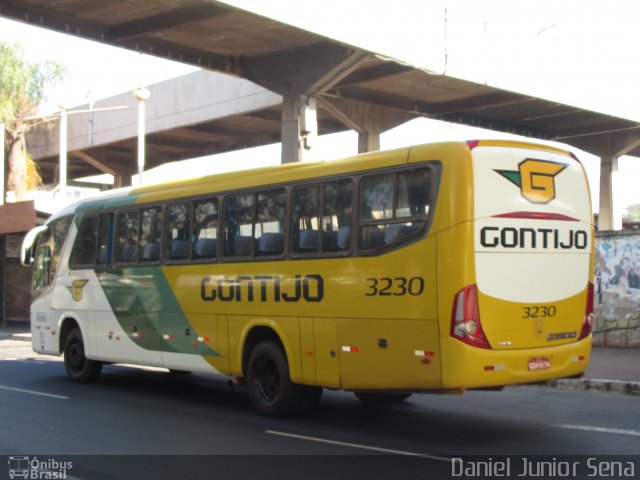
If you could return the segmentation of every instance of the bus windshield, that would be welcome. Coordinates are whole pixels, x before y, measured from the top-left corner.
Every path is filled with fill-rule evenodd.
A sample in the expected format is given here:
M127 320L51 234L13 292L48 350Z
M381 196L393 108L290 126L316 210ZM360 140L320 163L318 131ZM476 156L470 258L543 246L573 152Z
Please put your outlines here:
M42 230L39 233L35 250L34 267L32 289L34 299L41 295L44 290L52 283L59 263L63 245L69 230L73 216L67 215L52 221Z

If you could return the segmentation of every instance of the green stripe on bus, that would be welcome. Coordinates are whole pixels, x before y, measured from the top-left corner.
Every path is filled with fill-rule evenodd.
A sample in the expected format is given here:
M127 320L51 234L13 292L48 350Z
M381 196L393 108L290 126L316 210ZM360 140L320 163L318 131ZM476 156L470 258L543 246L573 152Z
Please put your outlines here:
M198 341L194 346L194 339L198 339L198 334L188 321L160 268L153 266L148 267L130 267L101 269L96 271L100 283L120 326L136 345L147 350L200 355L222 356L205 344Z

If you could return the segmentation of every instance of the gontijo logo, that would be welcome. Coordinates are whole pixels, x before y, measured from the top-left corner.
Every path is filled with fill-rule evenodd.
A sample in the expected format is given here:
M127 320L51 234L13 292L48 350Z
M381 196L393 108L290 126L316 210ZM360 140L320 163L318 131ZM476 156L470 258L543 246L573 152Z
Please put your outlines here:
M504 170L494 170L498 173L521 189L521 195L531 203L542 204L548 203L555 198L555 177L569 165L563 163L533 159L526 159L518 164L518 171Z

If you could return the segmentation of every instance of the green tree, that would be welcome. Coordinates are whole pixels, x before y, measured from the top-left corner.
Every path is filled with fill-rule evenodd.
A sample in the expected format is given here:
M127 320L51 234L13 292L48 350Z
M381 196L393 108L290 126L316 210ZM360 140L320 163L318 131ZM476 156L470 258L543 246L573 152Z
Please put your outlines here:
M27 132L39 122L27 117L34 117L45 98L45 90L47 86L55 84L62 79L64 72L63 66L56 63L48 61L36 63L29 63L24 58L23 50L20 44L12 45L0 42L0 122L5 124L6 133L4 141L8 166L7 189L15 192L16 200L23 200L27 190L41 184L41 179L36 165L27 153L25 138Z
M640 204L632 204L634 205L629 205L627 209L627 213L624 217L624 220L631 223L636 223L640 222Z

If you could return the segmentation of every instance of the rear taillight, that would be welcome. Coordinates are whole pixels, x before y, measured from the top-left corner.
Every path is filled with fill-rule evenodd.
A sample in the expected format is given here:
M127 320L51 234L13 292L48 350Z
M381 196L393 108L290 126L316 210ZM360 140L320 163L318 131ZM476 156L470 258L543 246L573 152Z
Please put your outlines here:
M587 292L587 300L585 310L585 315L583 320L582 327L579 339L580 340L588 336L591 332L594 319L594 284L589 281Z
M464 288L455 295L452 312L451 329L451 335L469 345L481 348L491 349L491 347L484 333L481 325L478 304L477 288L476 285L471 285Z

